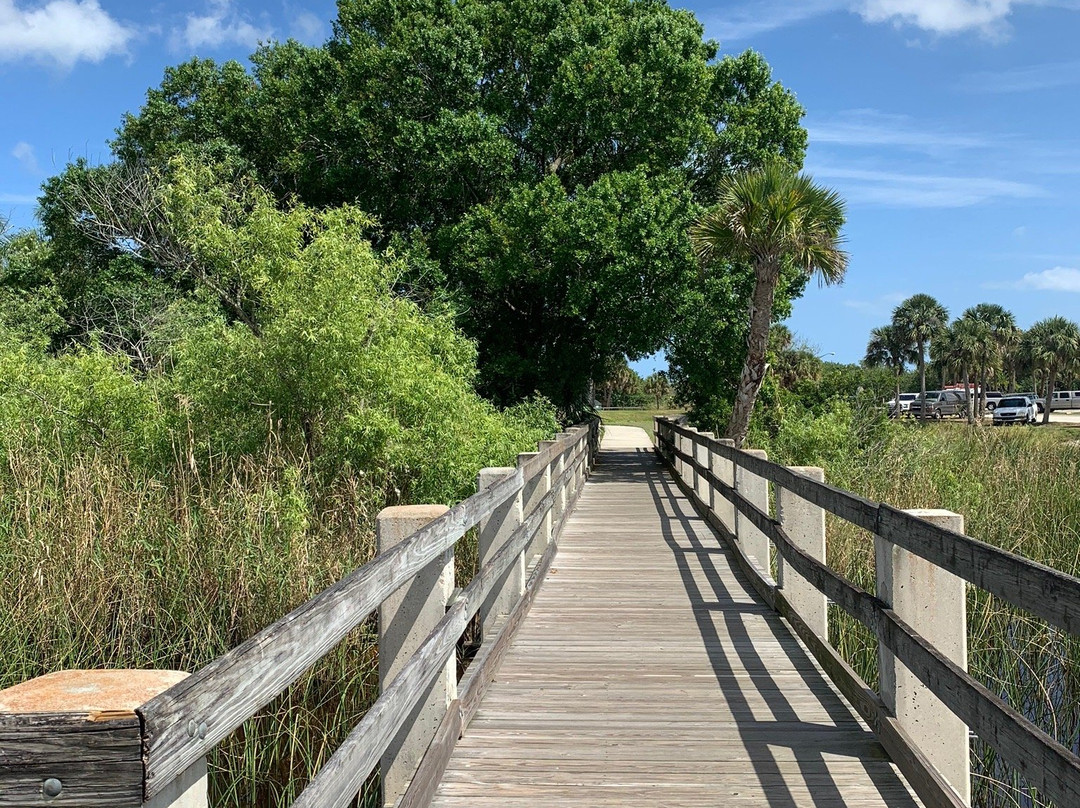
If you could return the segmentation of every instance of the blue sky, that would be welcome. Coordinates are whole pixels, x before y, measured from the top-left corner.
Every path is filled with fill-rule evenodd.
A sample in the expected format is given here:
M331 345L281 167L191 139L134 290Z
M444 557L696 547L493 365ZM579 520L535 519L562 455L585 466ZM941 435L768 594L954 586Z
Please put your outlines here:
M885 323L897 302L918 291L933 294L955 315L978 302L999 302L1013 311L1022 327L1054 314L1080 319L1080 0L759 0L688 3L726 54L757 48L806 108L810 142L806 168L821 182L837 189L848 202L847 246L852 257L846 282L837 288L810 286L788 325L818 352L846 362L861 359L870 328ZM260 39L293 37L317 45L329 35L334 3L289 1L265 5L228 0L134 3L109 0L0 0L0 213L19 226L30 225L39 184L73 158L107 159L107 143L125 110L137 110L148 87L159 84L164 67L193 56L244 59Z

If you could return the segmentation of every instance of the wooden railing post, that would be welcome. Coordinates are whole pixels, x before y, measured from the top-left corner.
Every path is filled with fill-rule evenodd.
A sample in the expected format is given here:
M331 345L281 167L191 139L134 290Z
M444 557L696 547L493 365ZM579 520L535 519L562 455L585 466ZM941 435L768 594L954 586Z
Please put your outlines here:
M158 670L66 670L42 676L0 691L0 805L36 806L56 803L89 806L161 808L207 808L206 759L201 757L144 804L144 767L142 757L141 723L135 709L188 676L183 672ZM187 728L193 739L205 732L205 724L191 719Z
M523 521L523 491L519 491L488 516L481 520L478 526L478 542L479 564L481 568L493 558L511 537ZM498 620L511 612L524 592L525 578L526 548L495 585L480 609L481 633L482 640L495 635L494 626ZM482 491L496 483L515 469L505 467L484 468L478 473L477 490Z
M531 479L526 479L522 492L523 514L531 514L541 500L549 493L551 480L550 475L550 465L547 465ZM533 559L538 557L544 553L552 539L553 524L552 513L549 509L525 554L525 561L527 569ZM524 466L528 461L537 456L539 452L519 454L517 460L518 467Z
M770 543L767 537L748 519L741 512L735 511L735 537L745 555L754 558L760 570L766 575L770 575ZM769 481L752 473L740 465L736 464L735 473L735 487L738 493L761 511L769 513ZM768 453L763 450L743 450L747 454L766 461Z
M782 486L776 485L776 503L777 519L793 543L817 560L824 563L826 559L825 514L824 509L796 495ZM787 563L782 556L778 556L778 584L788 602L810 629L823 639L828 639L828 620L826 596ZM824 472L821 467L789 467L794 472L818 482L824 482Z
M966 671L967 665L966 587L963 580L928 561L879 537L875 538L877 594L902 619L939 651ZM883 645L879 643L880 694L884 702L933 765L949 782L966 803L970 805L970 756L967 726ZM945 509L907 510L907 513L958 533L964 532L964 517Z
M432 561L407 584L390 595L379 608L379 688L383 690L434 629L444 615L454 587L454 555L452 547ZM406 724L390 744L381 760L383 805L393 806L405 790L450 704L456 697L456 660L452 655ZM385 553L449 509L441 505L391 506L380 512L375 522L378 553Z

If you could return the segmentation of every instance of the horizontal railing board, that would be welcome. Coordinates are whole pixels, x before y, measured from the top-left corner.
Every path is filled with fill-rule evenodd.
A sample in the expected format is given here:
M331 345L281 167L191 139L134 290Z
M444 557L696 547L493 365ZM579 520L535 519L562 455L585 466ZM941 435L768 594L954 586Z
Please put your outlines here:
M0 714L0 806L41 806L59 803L86 808L122 808L141 806L143 801L141 723L136 715L91 720L84 714L60 713L24 713L20 714ZM50 798L43 795L43 782L52 777L62 783L61 797Z
M332 649L386 599L523 486L522 470L516 469L500 481L455 506L398 545L348 575L267 628L138 708L144 722L145 788L147 799L158 793ZM188 722L207 726L203 738L188 732Z
M721 444L691 429L670 424L672 431L708 445L709 449L738 463L752 473L762 476L826 510L919 556L998 597L1043 619L1055 626L1076 635L1080 635L1080 578L1076 577L965 535L931 523L883 503L875 503L850 493L795 473L784 467Z
M462 730L462 714L461 705L458 700L453 700L438 727L415 773L402 797L394 808L429 808Z
M876 532L878 504L845 490L795 473L785 467L724 444L715 438L710 438L691 428L672 424L673 431L707 446L709 450L737 463L748 471L783 487L804 499L864 529Z
M587 448L583 446L573 453L573 463L569 463L552 487L501 548L476 574L432 631L338 749L293 804L295 808L346 806L355 796L434 679L455 650L458 638L506 571L531 542L551 507L558 489L574 473L577 463L587 456Z
M776 545L778 551L791 566L831 600L869 628L916 676L986 743L993 748L1030 783L1061 805L1080 805L1080 758L1003 702L901 620L884 602L854 585L794 544L780 525L698 463L693 456L672 447L673 453L702 475Z
M928 560L996 596L1038 616L1059 628L1080 637L1080 579L986 543L923 520L882 503L880 510L877 534L886 540Z
M403 727L416 703L423 698L432 681L455 652L458 639L467 624L468 599L463 598L455 603L389 684L353 730L293 803L293 808L340 808L351 803L393 739Z

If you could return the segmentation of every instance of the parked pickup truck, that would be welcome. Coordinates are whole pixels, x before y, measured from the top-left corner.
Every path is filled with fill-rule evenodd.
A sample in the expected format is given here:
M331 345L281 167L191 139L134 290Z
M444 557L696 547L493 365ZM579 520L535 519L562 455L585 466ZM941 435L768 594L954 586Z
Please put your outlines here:
M936 391L927 391L925 403L926 411L926 417L939 419L945 416L962 416L966 414L967 400L963 391ZM923 402L918 398L910 404L909 414L913 417L918 418L922 417L923 409Z

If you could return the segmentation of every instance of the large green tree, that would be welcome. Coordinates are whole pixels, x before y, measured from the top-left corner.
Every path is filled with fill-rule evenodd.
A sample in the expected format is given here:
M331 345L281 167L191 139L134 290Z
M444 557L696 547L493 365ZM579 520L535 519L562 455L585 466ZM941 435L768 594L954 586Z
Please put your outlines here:
M332 39L321 49L290 43L269 45L253 54L251 68L197 60L169 69L138 115L127 117L114 145L126 164L154 163L180 151L250 174L283 200L292 195L313 206L354 202L373 214L382 229L372 235L379 246L410 253L401 287L421 299L450 299L461 314L461 324L479 343L484 390L504 402L541 390L569 409L584 400L590 376L612 355L640 356L678 340L678 314L695 285L685 224L714 197L722 177L779 155L798 165L806 147L801 108L754 51L720 60L692 13L637 0L340 0ZM714 321L739 318L729 309L715 312Z
M785 265L808 277L816 274L827 284L841 281L847 268L847 255L841 248L841 230L844 220L844 205L837 193L815 184L810 176L797 172L788 162L777 159L768 161L763 168L738 173L721 184L718 204L698 219L690 230L695 252L705 267L718 258L749 262L754 270L754 287L749 304L746 355L726 433L739 447L747 435L753 407L766 370L765 355L776 293Z

